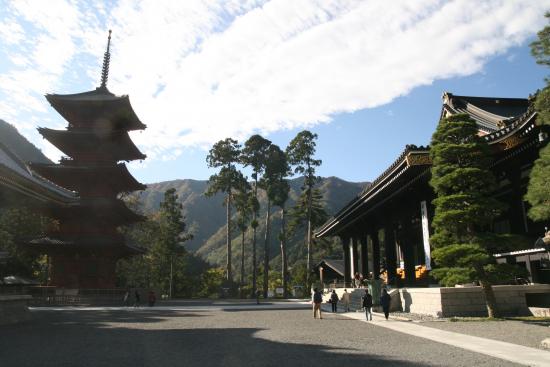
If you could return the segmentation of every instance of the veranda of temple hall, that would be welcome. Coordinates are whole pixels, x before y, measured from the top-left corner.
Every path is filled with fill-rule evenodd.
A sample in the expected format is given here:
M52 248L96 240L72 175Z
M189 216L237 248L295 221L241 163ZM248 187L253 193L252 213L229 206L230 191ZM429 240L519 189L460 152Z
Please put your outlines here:
M434 213L432 201L436 196L429 184L431 167L430 150L428 146L407 145L397 159L356 197L313 233L316 238L337 237L341 240L343 259L343 268L337 272L348 287L356 273L382 280L393 286L427 286L435 281L428 275L434 264L431 257L430 226ZM532 222L527 215L528 205L523 199L527 189L529 174L541 146L548 142L547 131L536 123L537 114L533 107L534 98L509 98L460 96L444 92L440 119L456 114L467 114L476 121L479 133L489 143L492 163L490 168L497 178L497 183L491 194L507 205L507 210L494 222L492 230L497 233L507 233L523 235L532 240L533 247L522 251L494 254L498 262L514 263L524 266L530 273L529 283L550 283L550 270L544 266L548 261L548 252L536 244L537 238L544 234L544 224Z

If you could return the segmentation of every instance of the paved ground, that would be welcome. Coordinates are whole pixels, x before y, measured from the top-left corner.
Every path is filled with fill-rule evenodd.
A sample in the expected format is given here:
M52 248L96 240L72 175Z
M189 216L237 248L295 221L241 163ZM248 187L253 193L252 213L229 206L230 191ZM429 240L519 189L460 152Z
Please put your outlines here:
M219 304L210 307L196 303L186 310L152 309L128 310L47 310L33 311L34 320L23 324L0 327L0 359L2 367L23 366L281 366L477 366L518 366L505 361L361 322L339 315L325 314L324 320L313 320L310 310L297 305L267 305L262 309L227 309Z
M438 329L498 340L540 349L541 341L546 338L550 338L550 322L525 321L469 321L451 322L448 321L444 322L425 322L419 323L423 326L427 326Z

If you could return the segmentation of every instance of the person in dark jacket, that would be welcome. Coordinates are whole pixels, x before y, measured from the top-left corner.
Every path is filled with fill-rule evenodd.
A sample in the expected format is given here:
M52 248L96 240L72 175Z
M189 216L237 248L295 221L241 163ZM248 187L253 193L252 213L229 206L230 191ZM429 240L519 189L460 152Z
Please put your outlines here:
M154 306L156 301L156 297L155 292L151 290L148 295L148 303L149 307L153 307Z
M382 296L380 298L380 303L383 309L383 310L386 320L388 320L391 301L391 297L388 293L386 288L384 288L382 294Z
M362 305L365 310L366 318L367 321L369 321L369 316L371 321L372 321L372 310L373 302L372 295L370 295L368 289L365 289L365 294L362 298Z
M335 313L337 312L337 306L339 299L337 294L336 294L335 290L333 290L331 295L330 300L332 307L332 312Z
M313 294L312 300L313 308L313 312L314 318L316 318L317 310L319 314L319 319L322 319L321 305L323 300L323 296L321 292L316 288L315 287Z
M134 293L134 308L139 308L140 306L140 294L138 290L136 289Z

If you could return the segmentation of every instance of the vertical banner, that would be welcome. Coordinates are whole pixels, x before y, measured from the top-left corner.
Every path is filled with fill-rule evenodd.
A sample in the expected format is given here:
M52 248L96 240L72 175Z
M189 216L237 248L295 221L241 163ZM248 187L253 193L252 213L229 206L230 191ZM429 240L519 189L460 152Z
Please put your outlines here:
M427 270L431 270L431 253L429 239L430 234L429 233L429 228L428 215L426 201L421 201L421 217L422 227L423 241L425 258L425 262Z

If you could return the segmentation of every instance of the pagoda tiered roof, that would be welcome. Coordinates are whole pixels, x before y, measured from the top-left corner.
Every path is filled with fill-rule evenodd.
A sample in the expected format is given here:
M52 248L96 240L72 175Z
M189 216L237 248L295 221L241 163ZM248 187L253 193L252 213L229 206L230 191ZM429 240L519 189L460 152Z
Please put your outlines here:
M110 131L104 134L100 131L78 130L57 130L46 128L38 128L39 133L64 153L74 158L84 158L86 161L93 157L99 160L121 161L142 160L147 156L140 152L130 138L127 131L122 130Z
M79 202L74 204L59 208L55 210L56 216L64 220L75 218L82 218L82 220L93 220L97 222L103 222L108 224L113 227L144 221L146 217L136 213L127 207L123 201L119 199L101 198L81 198Z
M100 129L108 131L128 130L141 130L147 128L138 118L131 105L127 95L117 96L112 93L105 87L100 87L95 90L81 93L60 95L62 94L47 94L46 98L52 106L63 118L69 122L71 128L89 128Z
M31 168L43 176L57 183L62 186L75 191L81 189L83 182L94 187L107 187L112 192L116 193L123 192L127 192L146 189L146 185L139 183L130 173L124 163L115 164L91 167L87 165L71 165L72 160L65 160L60 164L30 164Z
M110 288L116 286L115 263L121 257L144 252L125 244L124 237L117 231L117 227L141 221L146 218L129 209L122 200L117 199L119 193L146 189L128 171L125 164L118 162L123 161L141 160L146 158L131 140L128 131L146 129L135 113L127 96L116 96L107 89L108 72L109 68L111 31L109 31L107 49L104 56L100 87L88 92L73 94L48 94L46 98L52 106L69 123L65 131L39 127L38 132L70 158L61 158L60 164L33 164L34 169L58 184L79 192L79 201L51 209L51 216L59 220L59 226L46 236L25 242L28 248L43 253L52 254L53 280L56 285L70 287Z
M88 235L84 236L71 236L61 235L59 236L48 236L32 239L26 242L29 250L39 252L48 252L49 254L73 252L78 253L82 253L82 251L91 252L98 252L105 251L114 252L124 256L136 254L142 254L146 252L142 249L125 243L123 236L92 236Z

